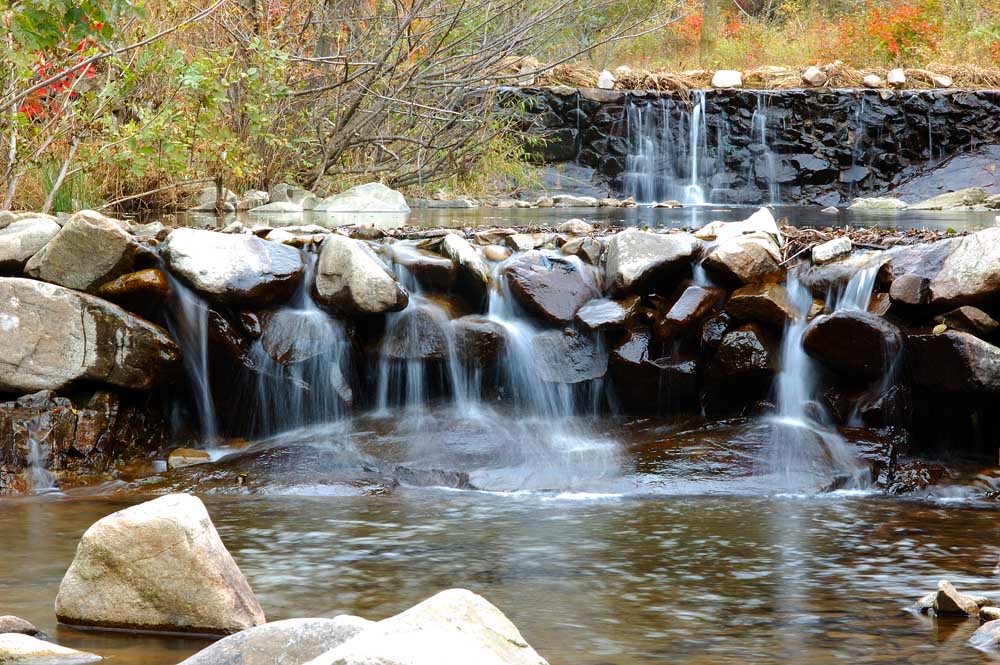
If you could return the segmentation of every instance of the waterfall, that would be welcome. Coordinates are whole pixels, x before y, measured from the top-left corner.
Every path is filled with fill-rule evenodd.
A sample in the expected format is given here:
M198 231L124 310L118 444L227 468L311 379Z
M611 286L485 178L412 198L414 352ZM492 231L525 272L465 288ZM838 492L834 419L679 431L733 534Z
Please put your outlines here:
M756 106L751 119L751 130L753 142L760 146L761 152L756 164L752 161L748 166L747 180L748 184L762 177L766 181L768 189L768 204L775 204L779 202L779 185L777 181L777 158L770 147L768 128L768 99L765 93L756 93ZM757 168L759 163L763 168Z
M843 486L862 487L867 485L867 469L857 458L834 426L821 403L817 399L819 369L815 362L804 350L802 342L813 300L812 292L798 279L796 272L790 272L786 284L789 300L797 314L786 326L780 352L781 366L776 382L776 413L770 420L771 431L768 463L770 471L782 479L786 487L797 488L812 482L827 480L832 476ZM874 288L878 265L859 270L842 290L829 294L828 304L833 311L853 309L866 310Z
M705 112L705 91L695 91L693 106L689 123L689 138L688 142L689 158L689 183L685 189L684 203L705 204L704 190L700 184L699 157L707 152L707 138Z
M56 491L55 476L47 469L48 447L43 442L38 430L39 426L38 420L34 418L22 423L27 439L28 446L26 466L28 487L31 492L38 494Z

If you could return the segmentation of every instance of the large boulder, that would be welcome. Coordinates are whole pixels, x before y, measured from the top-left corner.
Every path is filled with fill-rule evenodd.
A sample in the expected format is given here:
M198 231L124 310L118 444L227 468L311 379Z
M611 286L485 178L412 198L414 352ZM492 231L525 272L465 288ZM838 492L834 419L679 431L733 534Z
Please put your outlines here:
M1000 392L1000 348L965 332L949 331L940 334L912 335L908 336L908 346L910 353L910 365L914 384L936 391L990 393Z
M629 406L630 412L659 412L663 406L671 406L681 402L691 403L697 395L698 363L692 358L673 355L656 359L651 351L652 335L648 329L638 327L629 331L620 342L613 347L610 355L609 368L620 396Z
M348 641L311 661L307 665L546 665L546 661L526 642L517 629L502 612L483 598L467 590L452 589L440 593L400 614L381 621Z
M27 262L24 269L26 274L37 279L82 291L92 292L106 282L129 272L134 268L136 255L139 245L120 223L93 211L83 211L74 215L64 225L57 235Z
M630 228L616 234L608 241L605 253L605 267L606 281L613 294L618 295L638 291L657 279L686 270L702 249L702 242L688 233L664 234L652 233Z
M172 494L113 513L98 521L83 534L74 559L60 585L55 607L58 620L68 625L101 628L213 634L233 633L265 623L264 613L245 578L222 542L202 502L190 494Z
M325 198L314 207L315 212L328 212L409 213L410 209L403 194L380 183L369 183L353 187L339 194Z
M804 333L802 343L805 351L835 373L867 379L875 379L884 375L902 347L902 337L898 328L879 316L858 310L841 310L828 315L820 315L814 319Z
M134 389L147 390L175 368L179 360L179 349L162 329L130 314L111 303L55 285L21 278L0 278L0 384L0 391L21 393L45 389L57 390L81 381L100 383Z
M895 248L886 252L894 282L892 291L894 300L908 304L928 304L936 306L954 306L979 303L1000 298L1000 227L993 227L962 237L926 244ZM912 289L897 289L895 282L907 275L917 276L906 278L914 283ZM917 277L927 282L916 283Z
M301 665L344 643L376 623L358 617L343 615L333 618L307 618L278 621L251 628L229 636L213 644L180 663L180 665Z
M349 315L381 314L403 310L409 302L409 295L392 273L365 242L333 234L324 241L316 269L315 281L313 288L317 300L322 304Z
M257 306L283 302L292 295L302 278L304 265L301 252L294 248L260 239L252 235L219 233L212 231L180 228L171 232L162 245L162 253L170 270L208 300L221 304L252 304Z
M91 653L83 652L60 646L28 635L16 633L0 634L0 663L14 665L79 665L101 661L102 657Z
M442 240L440 248L441 253L452 260L458 268L456 287L459 292L463 293L474 307L479 308L485 304L491 280L491 272L488 265L472 245L464 238L456 234L448 233Z
M543 380L548 382L570 384L583 382L602 377L606 373L608 362L608 354L602 345L596 344L592 335L583 334L568 328L564 330L546 330L533 337L533 348L538 371Z
M564 325L570 323L581 306L600 295L589 275L584 274L578 266L568 261L551 259L536 251L530 251L511 261L504 270L505 279L512 295L525 310L547 322L558 325Z
M0 230L0 274L15 274L20 272L28 261L59 233L60 227L55 221L43 218L37 219L26 219L15 221Z
M705 269L719 279L729 283L743 284L782 281L784 273L781 263L781 250L771 234L758 231L721 241L708 255L703 262Z

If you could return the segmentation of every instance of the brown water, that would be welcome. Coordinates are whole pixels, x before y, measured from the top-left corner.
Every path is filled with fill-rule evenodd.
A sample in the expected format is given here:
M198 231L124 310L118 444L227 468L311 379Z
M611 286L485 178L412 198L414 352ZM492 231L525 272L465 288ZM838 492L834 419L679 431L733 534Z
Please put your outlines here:
M266 467L240 497L214 492L203 496L223 538L253 586L270 619L350 613L376 619L394 614L447 587L461 586L479 592L500 607L553 665L632 665L642 663L986 663L991 658L965 644L978 621L930 620L905 609L944 577L964 591L1000 597L996 570L1000 538L997 509L964 490L961 499L898 499L858 491L818 495L776 492L749 481L757 444L744 423L695 428L657 421L597 421L575 433L585 441L606 434L624 443L608 458L599 443L574 449L571 458L537 457L574 472L563 486L551 486L553 476L527 474L514 451L539 435L528 425L499 432L497 422L437 419L358 422L349 430L311 430L283 436L266 444L294 450L323 448L380 451L389 460L406 462L431 449L449 449L480 484L552 488L482 491L403 487L389 495L343 495L316 481L329 471L305 468L272 476ZM7 543L0 573L0 613L22 615L66 645L105 654L112 665L172 665L206 644L201 640L73 631L56 626L51 606L82 531L100 517L142 499L134 486L122 495L17 498L0 500L0 532ZM507 448L506 463L472 464L476 458L492 459Z

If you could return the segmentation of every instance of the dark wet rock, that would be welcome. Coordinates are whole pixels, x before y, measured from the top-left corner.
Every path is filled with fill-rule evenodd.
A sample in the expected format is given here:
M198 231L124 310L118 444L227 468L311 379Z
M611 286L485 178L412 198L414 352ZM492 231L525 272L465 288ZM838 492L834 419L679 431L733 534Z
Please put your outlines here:
M455 263L450 259L430 251L417 248L408 248L404 250L393 250L393 260L398 264L404 266L423 288L430 291L448 291L455 282L457 271Z
M803 347L807 353L833 371L840 374L870 379L882 377L902 347L902 339L899 329L884 319L866 312L851 310L842 310L832 314L817 316L803 334Z
M460 359L477 367L488 367L495 366L504 348L506 341L505 329L501 324L481 316L466 316L453 320L456 351Z
M986 393L1000 392L1000 349L970 334L956 331L949 331L939 334L909 335L908 342L910 353L910 365L914 384L936 391L964 391Z
M387 330L381 348L381 355L394 360L445 360L449 353L449 345L450 321L439 308L429 305L414 303L398 315L399 319Z
M124 509L101 519L85 532L77 548L75 557L60 585L55 605L56 616L63 624L100 628L219 634L233 633L265 623L264 613L245 578L222 542L202 502L190 494L173 494Z
M292 295L302 278L304 265L301 252L295 248L244 234L227 234L187 228L180 228L171 232L160 248L171 271L209 301L221 304L251 304L259 306L284 302ZM329 239L323 244L325 252Z
M348 315L380 314L404 310L409 301L408 294L388 268L364 241L356 240L332 233L324 242L316 268L314 293L319 303Z
M262 348L275 362L284 365L296 364L331 351L328 347L330 342L330 327L334 325L324 313L318 311L282 309L275 312L268 317L260 340Z
M531 251L524 254L507 265L504 274L512 295L525 310L547 322L559 325L569 324L581 306L600 295L589 276L583 273L578 266L568 262L551 259L538 252Z
M699 372L698 362L692 357L677 355L656 358L655 342L649 329L639 328L630 331L626 337L612 349L609 362L610 373L615 378L615 386L620 396L629 406L629 411L655 413L666 407L691 406L697 395Z
M724 373L731 376L772 374L778 368L778 343L770 333L756 323L748 323L726 333L722 340L717 353L717 358Z
M101 285L133 270L139 246L137 242L118 222L93 211L84 211L73 215L47 244L27 262L24 269L26 276L78 290L90 292L94 291Z
M106 301L58 286L21 278L0 278L0 334L4 340L0 347L0 391L23 392L44 389L60 389L77 382L88 381L127 388L146 390L170 376L179 361L179 349L163 330Z
M0 274L17 274L21 272L28 260L38 252L60 231L60 227L55 221L44 218L37 219L22 219L11 223L0 229Z
M730 296L726 304L726 309L735 319L756 321L781 327L789 320L796 318L797 314L793 305L789 300L786 288L779 283L767 283L749 284L734 291Z
M578 310L575 317L576 323L586 330L601 330L616 329L627 327L637 312L640 304L640 298L636 295L615 300L607 298L593 299Z
M725 297L725 291L717 288L693 285L686 288L678 299L673 304L664 316L654 321L654 328L658 337L669 338L694 325L711 312Z
M932 605L935 614L942 615L951 615L971 617L978 616L979 612L979 606L975 598L958 592L952 584L946 580L941 580L938 584L938 588L934 595Z
M533 347L540 375L546 382L572 384L602 377L606 373L608 362L608 355L603 346L596 343L592 335L584 334L571 329L564 330L548 330L536 335L533 340Z
M255 312L247 310L243 310L238 313L237 320L240 328L245 335L251 339L259 339L263 333L263 325L260 316Z
M698 256L702 247L701 241L687 233L673 234L658 234L631 229L627 229L612 236L607 245L605 259L606 281L612 293L618 295L630 292L639 292L648 284L688 269L692 260Z
M971 306L963 306L935 318L939 323L943 323L950 329L975 335L981 338L989 337L1000 328L1000 324L981 309Z
M331 618L306 618L277 621L254 627L224 638L183 661L179 665L301 665L336 647L374 624L362 618L346 615Z
M159 269L152 268L126 274L99 286L95 292L98 296L128 309L133 310L139 308L145 309L157 307L170 296L171 290L167 276Z
M888 386L878 385L876 390L868 394L860 396L854 405L863 422L871 427L879 427L909 423L912 416L912 392L908 383L898 382Z
M456 285L457 289L477 311L481 311L485 304L491 281L491 271L485 261L471 244L461 236L449 232L442 240L440 248L441 253L452 260L457 267L458 271Z
M0 494L26 489L17 477L28 465L29 437L40 443L45 455L45 466L60 476L64 471L79 475L91 475L106 472L117 462L129 460L162 448L170 436L170 428L163 410L162 401L155 396L136 394L121 395L100 391L74 405L68 398L56 396L52 391L41 391L12 402L0 403Z
M863 270L881 267L888 260L885 252L856 252L846 257L820 265L814 265L799 274L800 281L817 297L826 298L828 294L846 286L854 276Z
M780 249L769 234L758 232L723 241L708 254L702 264L708 272L724 282L738 284L745 284L765 282L779 282L783 280L785 270L780 266L781 256Z
M732 324L732 317L726 311L721 311L705 319L701 327L699 338L702 345L709 349L716 349L720 345L725 334Z

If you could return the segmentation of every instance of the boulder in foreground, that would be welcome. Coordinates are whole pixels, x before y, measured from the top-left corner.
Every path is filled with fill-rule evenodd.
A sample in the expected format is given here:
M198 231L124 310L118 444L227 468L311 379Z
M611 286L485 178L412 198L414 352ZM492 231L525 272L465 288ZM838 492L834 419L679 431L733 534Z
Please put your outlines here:
M0 374L0 391L23 393L46 389L58 390L76 382L87 381L146 391L169 372L179 361L179 349L162 329L130 314L119 307L100 299L55 285L22 278L0 278Z
M14 633L0 634L0 663L15 665L79 665L101 661L101 657L94 654L71 649L38 639L29 635Z
M179 665L300 665L333 649L375 624L359 617L342 615L334 618L307 618L283 620L254 627L224 638L183 661Z
M229 634L265 623L264 613L245 578L222 542L202 502L192 495L172 494L116 512L98 521L87 530L79 543L75 557L60 586L55 607L58 620L69 625L101 628L209 634Z
M546 661L526 642L516 627L501 611L479 595L463 589L452 589L440 593L400 614L379 622L352 639L311 661L307 665L546 665Z

